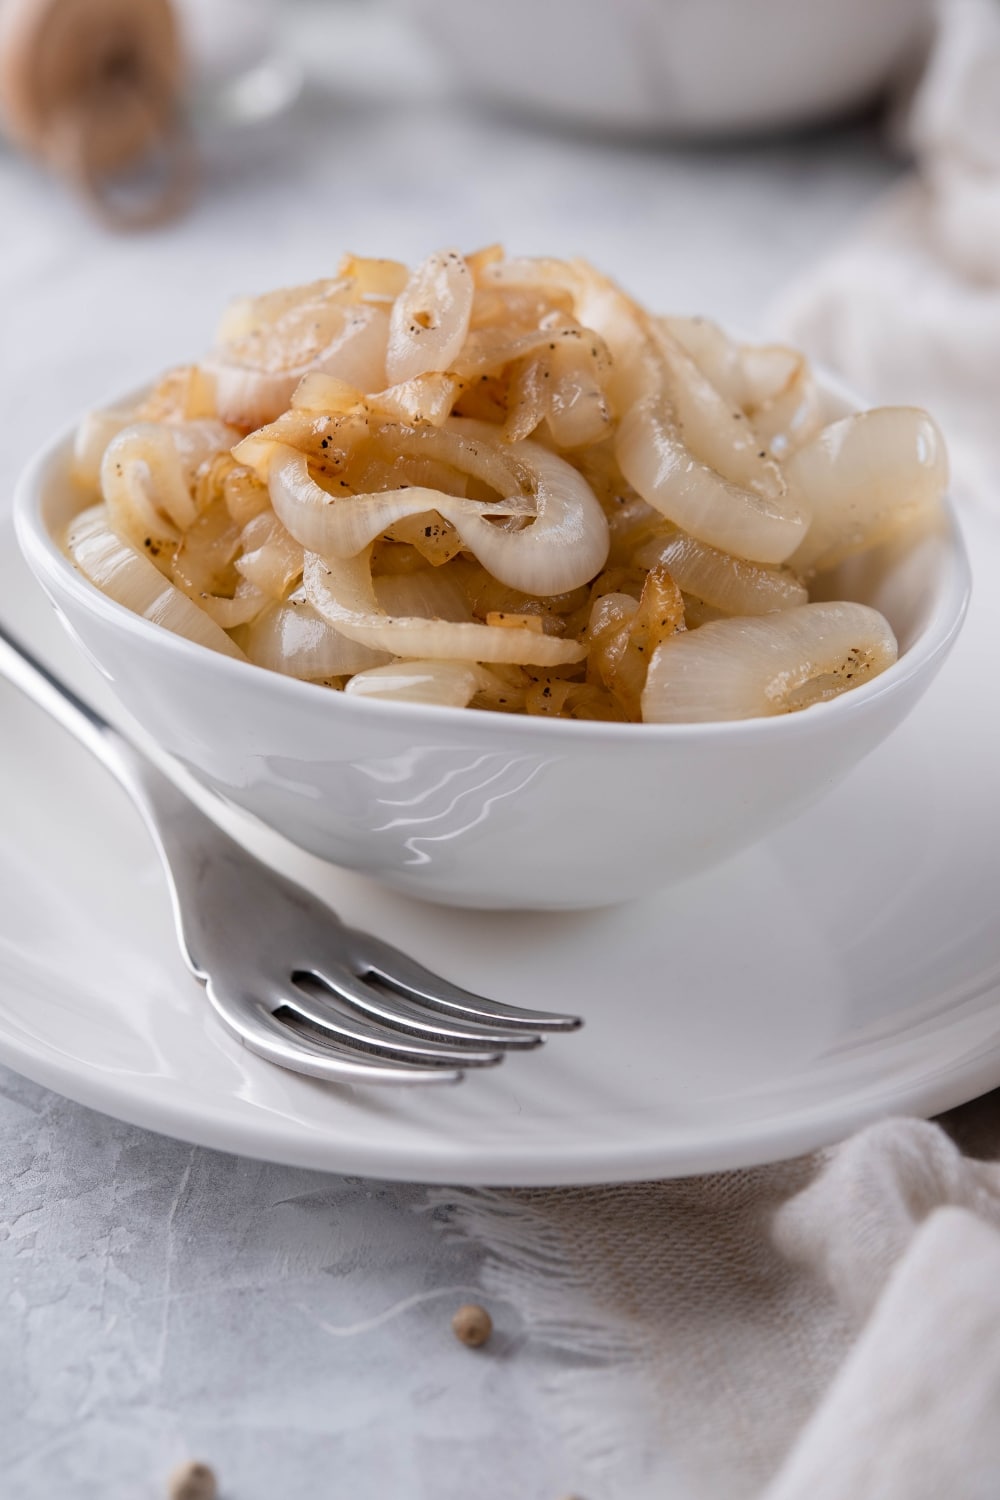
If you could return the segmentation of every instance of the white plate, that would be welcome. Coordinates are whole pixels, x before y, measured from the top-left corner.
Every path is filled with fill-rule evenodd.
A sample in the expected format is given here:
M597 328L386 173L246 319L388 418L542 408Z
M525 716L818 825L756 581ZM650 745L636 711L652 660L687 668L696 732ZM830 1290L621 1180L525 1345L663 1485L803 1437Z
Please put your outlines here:
M12 689L0 684L0 1059L38 1081L109 1114L204 1145L292 1164L398 1179L493 1184L567 1184L687 1174L779 1159L833 1141L867 1120L896 1112L934 1113L1000 1084L1000 711L996 690L1000 599L992 580L978 588L963 639L912 719L823 803L795 826L710 875L623 908L565 915L474 914L423 906L243 831L292 873L318 886L347 919L385 936L458 982L511 1002L581 1010L587 1028L452 1089L406 1092L337 1088L280 1071L253 1057L221 1031L175 951L164 884L138 817L100 767ZM108 701L95 674L78 659L17 558L8 527L0 549L0 611L88 694ZM977 578L1000 578L1000 522L974 514L965 523Z

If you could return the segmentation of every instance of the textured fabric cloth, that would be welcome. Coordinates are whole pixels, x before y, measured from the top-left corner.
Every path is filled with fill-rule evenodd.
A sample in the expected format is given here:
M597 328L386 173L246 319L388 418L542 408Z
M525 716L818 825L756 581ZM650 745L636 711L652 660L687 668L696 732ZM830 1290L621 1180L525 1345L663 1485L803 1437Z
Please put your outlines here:
M970 1116L964 1109L940 1124L900 1119L877 1124L832 1151L777 1166L680 1181L561 1191L435 1193L455 1229L484 1247L486 1293L517 1306L535 1344L553 1356L540 1396L545 1415L576 1459L579 1494L613 1500L959 1500L993 1500L1000 1491L1000 1163L969 1157L950 1138ZM976 1145L1000 1158L1000 1091L976 1105Z
M990 495L1000 463L1000 428L995 415L1000 384L1000 7L995 0L953 0L940 8L936 44L922 79L897 122L895 133L915 153L918 170L889 194L861 232L794 287L775 309L775 321L817 359L842 373L871 400L918 403L933 411L948 437L954 473L964 497Z
M768 1500L844 1500L861 1495L879 1500L995 1500L1000 1472L1000 1234L965 1209L940 1207L914 1234L911 1245L890 1274L870 1318L827 1395L768 1494ZM859 1269L858 1284L865 1285L864 1271Z
M901 1119L874 1126L829 1153L788 1164L695 1180L577 1191L450 1196L452 1224L486 1248L488 1287L521 1308L537 1342L559 1353L542 1399L579 1463L579 1491L609 1500L682 1500L986 1500L1000 1495L1000 1165L976 1157L1000 1158L1000 1093L950 1118L964 1152L940 1125ZM1000 458L1000 8L989 0L959 0L942 6L928 67L895 123L917 158L917 171L880 206L864 230L786 296L771 322L875 402L925 404L945 427L960 496L966 505L995 495Z

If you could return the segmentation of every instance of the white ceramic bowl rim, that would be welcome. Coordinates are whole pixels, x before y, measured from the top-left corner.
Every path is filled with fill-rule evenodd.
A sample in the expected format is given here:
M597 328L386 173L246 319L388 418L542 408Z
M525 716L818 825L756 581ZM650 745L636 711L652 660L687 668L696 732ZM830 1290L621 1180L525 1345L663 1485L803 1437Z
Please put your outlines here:
M77 422L49 441L24 468L15 487L13 507L16 532L21 548L59 590L67 591L82 607L134 637L138 644L172 654L199 670L215 673L222 682L233 673L253 672L261 678L263 692L304 702L325 700L333 714L348 712L363 722L368 717L399 716L401 723L423 721L488 738L494 734L497 718L503 719L504 731L536 741L551 737L648 745L668 743L693 737L739 739L812 732L823 717L861 711L870 700L894 691L948 651L965 618L971 590L971 572L952 502L946 499L943 509L949 544L948 562L940 592L919 635L891 667L874 679L834 699L797 713L741 720L665 724L625 723L585 720L563 720L482 710L350 696L216 652L151 622L105 595L74 567L44 523L40 510L45 471L71 446ZM823 381L836 392L844 389L826 376Z

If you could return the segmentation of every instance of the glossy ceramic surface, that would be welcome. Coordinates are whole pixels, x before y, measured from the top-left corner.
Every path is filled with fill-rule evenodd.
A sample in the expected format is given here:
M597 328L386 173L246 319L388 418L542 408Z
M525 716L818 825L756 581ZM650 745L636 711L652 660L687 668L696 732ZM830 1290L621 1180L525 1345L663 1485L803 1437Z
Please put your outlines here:
M706 135L761 131L818 121L869 102L921 47L931 8L927 0L810 0L806 25L800 0L697 0L549 0L542 7L530 0L510 0L502 7L471 5L464 0L405 0L425 37L434 43L467 94L534 116L575 122L591 129Z
M32 567L75 635L145 731L207 786L310 853L427 900L481 908L573 909L629 899L711 867L788 821L825 794L905 718L933 678L960 629L968 593L967 562L949 514L928 534L845 567L830 596L860 599L884 611L900 640L900 661L882 676L830 703L793 716L736 723L657 726L566 722L410 704L390 704L337 694L210 652L143 620L99 593L67 562L56 541L82 502L68 476L69 438L63 437L40 455L21 481L14 506L19 538Z
M322 890L346 918L391 939L452 978L510 1001L582 1010L585 1031L458 1089L416 1099L333 1087L279 1072L238 1047L219 1027L176 953L164 883L138 817L103 771L36 710L0 683L0 1058L31 1077L108 1113L219 1149L344 1172L437 1182L552 1184L634 1179L728 1168L795 1154L832 1141L864 1121L897 1111L934 1112L1000 1084L1000 853L1000 709L995 691L1000 618L1000 522L975 514L966 523L980 586L965 631L945 670L907 722L824 801L790 827L707 876L599 913L514 915L447 911L389 893L362 877L331 870L251 829L249 841ZM0 584L6 617L83 690L109 704L112 696L65 639L14 553L9 529L0 544Z

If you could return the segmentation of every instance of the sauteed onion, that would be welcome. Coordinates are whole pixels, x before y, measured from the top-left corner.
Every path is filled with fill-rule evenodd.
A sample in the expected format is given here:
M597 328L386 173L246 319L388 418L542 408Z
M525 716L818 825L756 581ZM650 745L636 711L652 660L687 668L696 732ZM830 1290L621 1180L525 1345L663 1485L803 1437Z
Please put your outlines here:
M948 482L944 443L930 416L914 408L885 408L830 420L805 356L779 345L747 346L704 318L657 318L583 260L509 259L495 245L467 256L446 248L415 267L347 255L333 278L235 302L204 359L168 373L135 407L91 414L76 437L76 477L91 499L65 539L69 555L95 586L146 618L219 652L357 696L573 718L673 723L794 712L853 688L891 665L898 649L886 620L863 604L810 602L813 581L845 558L927 521Z

